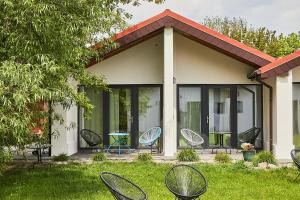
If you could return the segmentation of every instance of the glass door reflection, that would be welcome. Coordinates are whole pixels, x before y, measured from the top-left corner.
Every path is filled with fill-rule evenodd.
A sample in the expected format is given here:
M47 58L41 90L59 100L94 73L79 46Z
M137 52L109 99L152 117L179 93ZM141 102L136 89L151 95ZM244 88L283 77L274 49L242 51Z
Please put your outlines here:
M110 94L109 101L109 133L114 133L118 132L129 133L130 136L127 139L127 144L130 145L131 143L132 123L133 117L132 119L131 102L131 90L128 88L113 88ZM114 140L110 135L109 140L109 144L113 144L111 143L114 142Z
M231 143L231 111L230 106L231 108L230 88L220 87L215 87L213 88L209 88L208 91L208 110L209 108L207 119L209 134L209 145L212 146L223 144L228 147ZM218 134L222 134L223 141L219 141L220 136L219 138Z

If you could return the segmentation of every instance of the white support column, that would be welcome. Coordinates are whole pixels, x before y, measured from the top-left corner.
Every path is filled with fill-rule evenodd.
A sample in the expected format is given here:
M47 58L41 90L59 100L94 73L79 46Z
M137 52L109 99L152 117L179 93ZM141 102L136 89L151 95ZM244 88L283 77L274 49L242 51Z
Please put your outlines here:
M174 93L173 78L174 74L173 53L174 52L173 45L173 28L169 27L164 29L164 80L163 111L163 148L165 157L174 157L176 153L177 149L177 141L175 112L174 108L175 104L174 99Z
M54 107L55 112L61 116L64 120L64 124L60 124L58 121L54 122L51 128L52 132L58 132L58 134L59 135L55 134L51 137L51 156L55 156L64 153L68 155L72 155L78 151L78 123L77 125L78 110L76 105L72 105L69 109L63 109L62 105L58 105ZM77 89L77 83L72 79L69 80L74 89Z
M275 121L275 127L276 131L274 133L274 137L275 141L274 149L275 157L278 159L290 159L290 151L294 148L293 141L293 118L292 120L293 115L292 94L292 71L289 71L286 75L282 76L276 76L276 83L275 106L276 110Z
M57 134L54 134L51 138L51 156L56 156L60 154L64 153L68 155L72 155L78 151L77 138L78 137L77 132L77 106L73 105L70 109L66 110L63 109L62 106L58 106L54 107L55 112L61 116L64 120L64 124L60 124L59 122L55 122L52 126L51 128L52 132L57 132Z

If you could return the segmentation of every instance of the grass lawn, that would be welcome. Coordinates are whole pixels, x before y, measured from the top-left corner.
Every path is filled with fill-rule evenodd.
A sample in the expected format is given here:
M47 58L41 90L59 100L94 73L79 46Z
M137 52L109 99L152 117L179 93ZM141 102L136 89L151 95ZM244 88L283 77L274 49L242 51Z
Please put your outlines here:
M42 167L34 169L20 170L11 171L0 178L0 200L40 200L57 199L62 200L66 199L83 200L93 199L106 200L113 200L110 194L99 179L99 171L109 171L117 173L130 179L142 187L146 192L150 200L170 200L174 198L164 185L164 176L171 165L165 164L143 163L139 162L129 163L106 162L97 164L87 165L77 165L73 164L48 167ZM271 171L255 170L249 170L236 167L238 165L216 165L200 164L195 166L201 170L208 180L208 190L201 199L221 200L241 200L246 199L265 200L286 200L300 199L300 180L295 182L293 180L297 175L298 172L294 169L283 169Z

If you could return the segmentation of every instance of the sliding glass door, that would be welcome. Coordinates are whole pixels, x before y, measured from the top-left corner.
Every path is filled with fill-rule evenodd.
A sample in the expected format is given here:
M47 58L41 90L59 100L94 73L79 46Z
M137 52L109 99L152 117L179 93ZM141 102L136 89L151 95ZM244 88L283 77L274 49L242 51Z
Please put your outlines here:
M84 128L89 129L103 136L104 146L110 145L115 140L109 136L108 133L122 132L129 133L128 144L133 148L138 148L139 144L138 140L140 135L149 129L155 126L161 127L162 115L162 102L161 98L162 94L162 87L159 85L112 85L109 92L96 91L88 88L84 88L84 91L87 95L94 106L94 110L89 118L83 118L84 110L80 108L79 128L80 130ZM87 148L88 146L80 136L79 138L79 144L80 148Z
M209 144L210 146L214 145L218 145L219 141L218 140L218 134L223 134L223 142L224 146L230 146L231 144L231 136L232 132L231 125L231 88L229 87L214 87L212 88L208 88L208 102L207 100L206 104L208 107L208 114L206 114L207 118L208 127L209 133Z
M254 127L261 128L262 128L262 87L258 85L241 85L237 87L237 128L238 138L239 138L239 135L248 130ZM257 149L258 148L262 148L262 134L260 134L256 141L257 141L255 145ZM238 147L242 144L240 143L239 139L238 139L237 143Z
M202 130L201 121L201 88L199 87L179 87L178 93L179 99L178 97L179 105L179 110L178 112L179 118L178 122L179 132L181 128L186 128L194 131L199 134L202 134L202 137L205 137ZM179 138L178 143L179 147L183 147L187 146L187 145L184 139L180 133L179 133L178 138Z
M162 116L161 107L161 88L159 87L139 87L138 90L138 135L139 137L145 132L148 130L153 127L160 127L161 125ZM158 145L157 142L154 146Z
M130 136L127 141L130 146L130 144L133 132L132 127L132 123L133 123L132 119L132 115L131 94L131 90L128 88L113 88L110 93L109 96L109 133L114 133L119 132L128 133L131 135ZM111 137L109 137L109 144L112 144L115 140Z
M80 109L81 116L80 125L81 129L88 129L98 134L102 134L103 130L103 92L98 90L96 90L89 88L85 88L84 91L91 102L93 104L94 108L90 114L86 117L82 117L86 114L83 109ZM79 138L79 146L84 148L88 146L84 140L80 137Z
M177 99L178 119L178 146L183 147L187 146L180 132L181 128L187 128L192 130L201 135L205 140L203 147L209 148L221 143L225 146L235 148L239 148L240 146L238 135L247 130L254 127L262 128L262 85L179 85L177 91L178 95ZM256 148L262 148L262 132L256 142ZM223 137L223 142L218 140Z

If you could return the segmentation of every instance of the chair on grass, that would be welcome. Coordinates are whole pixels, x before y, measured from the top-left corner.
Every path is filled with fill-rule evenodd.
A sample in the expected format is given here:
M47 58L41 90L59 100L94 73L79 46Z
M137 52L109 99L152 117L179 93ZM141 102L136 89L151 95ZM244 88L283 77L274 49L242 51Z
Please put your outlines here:
M96 147L100 148L99 145L103 144L103 140L102 136L101 136L94 132L88 129L82 129L80 132L81 137L82 137L87 144L91 147Z
M200 135L189 129L181 129L181 134L186 142L192 147L190 148L193 148L201 146L204 142L204 140Z
M151 150L151 155L152 153L153 145L158 141L161 135L161 128L159 127L154 127L148 130L140 136L139 141L140 144L144 146L150 146ZM157 152L159 148L159 145L157 145Z
M202 173L193 167L188 165L177 165L173 167L167 172L167 173L165 177L165 184L168 189L175 195L176 199L183 200L192 200L200 198L200 196L206 192L207 188L207 182L205 178L202 174Z
M252 127L254 128L249 129L244 132L243 132L238 135L240 143L249 143L253 145L255 145L255 142L261 131L261 129L256 127Z
M116 200L147 200L147 196L145 192L138 186L130 181L118 175L108 172L102 172L100 176L101 179L105 185L109 190L113 196Z
M299 172L300 170L300 149L293 149L290 154L291 154L291 157ZM300 171L298 175L295 179L296 181L297 179L300 175Z

